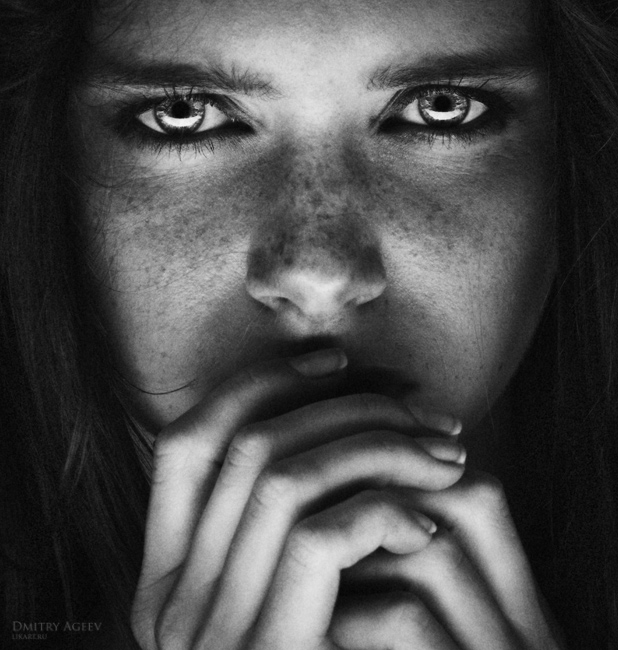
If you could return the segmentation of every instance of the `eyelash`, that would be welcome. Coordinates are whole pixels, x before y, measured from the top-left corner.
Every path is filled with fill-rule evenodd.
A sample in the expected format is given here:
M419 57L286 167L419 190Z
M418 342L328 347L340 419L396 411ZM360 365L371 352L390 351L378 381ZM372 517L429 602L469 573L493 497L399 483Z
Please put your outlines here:
M180 155L188 150L194 155L214 153L219 144L234 145L239 143L254 130L242 120L242 115L231 100L218 95L212 95L196 92L192 89L187 92L163 89L164 99L159 96L125 104L119 113L114 125L117 132L125 139L132 140L140 147L159 154L165 151ZM438 138L442 138L442 144L449 145L454 140L469 145L479 138L503 130L514 110L501 91L488 91L484 89L485 82L477 87L463 86L456 82L449 82L445 84L430 84L400 91L375 121L378 129L384 134L400 136L432 146ZM168 135L154 131L138 120L138 116L154 108L166 100L177 101L182 100L202 101L213 106L235 121L231 124L196 134L180 135ZM486 111L468 124L442 127L417 124L397 119L397 114L416 100L424 96L429 91L459 94L469 100L479 101L487 107Z
M121 109L113 126L120 136L130 141L134 141L139 147L151 150L157 155L165 151L171 153L175 152L179 155L192 149L192 154L213 154L218 143L233 145L239 142L248 134L252 132L252 128L241 120L241 114L232 101L220 96L196 92L192 90L180 92L175 89L169 90L163 89L165 97L147 98L141 101L126 103ZM232 124L195 134L181 135L169 135L152 130L136 118L168 100L172 101L201 101L216 108L233 120Z
M442 144L449 145L454 139L464 144L470 144L479 138L498 132L505 128L511 116L515 111L513 105L506 99L504 91L488 91L484 89L485 82L477 87L463 86L456 82L449 82L445 84L429 84L411 89L404 89L397 94L377 121L381 123L380 128L383 133L403 136L432 146L439 137ZM397 114L417 99L427 95L428 91L460 94L467 99L482 102L488 108L480 116L467 124L441 127L417 124L397 119Z

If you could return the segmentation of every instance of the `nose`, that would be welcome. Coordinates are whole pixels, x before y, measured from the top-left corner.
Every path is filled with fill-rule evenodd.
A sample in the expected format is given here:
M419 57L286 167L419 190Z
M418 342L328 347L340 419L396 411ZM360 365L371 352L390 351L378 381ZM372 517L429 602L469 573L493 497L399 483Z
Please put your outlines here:
M251 257L246 284L249 295L282 316L290 315L315 322L326 322L338 319L351 310L375 300L383 293L386 287L386 279L381 257L376 248L365 246L356 250L347 243L347 256L335 255L336 243L330 240L327 247L314 249L312 244L305 244L309 250L296 247L292 250L276 246L269 251L255 251Z
M269 308L276 314L278 327L297 333L333 332L361 312L359 308L375 301L383 294L387 285L382 257L377 239L358 215L318 213L295 215L287 213L271 220L268 227L259 228L249 252L246 281L246 289L251 297Z
M246 288L250 296L277 314L277 325L306 333L333 332L335 322L340 325L361 312L360 308L375 302L384 293L387 283L378 234L375 228L378 220L370 189L372 175L361 165L362 157L343 151L317 137L312 144L302 149L303 142L300 138L290 156L281 156L271 169L273 173L268 179L262 178L269 200L264 206L252 236L247 265Z

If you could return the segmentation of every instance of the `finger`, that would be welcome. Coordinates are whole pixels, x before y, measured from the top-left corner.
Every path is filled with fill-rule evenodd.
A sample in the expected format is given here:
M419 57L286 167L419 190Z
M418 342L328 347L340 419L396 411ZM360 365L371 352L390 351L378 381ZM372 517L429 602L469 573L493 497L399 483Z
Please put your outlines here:
M382 553L364 560L347 572L343 578L347 590L372 583L397 585L399 589L406 589L419 596L436 618L464 650L512 650L522 647L512 626L501 610L493 595L455 538L443 528L439 528L426 548L419 552L405 557Z
M507 501L502 486L498 480L487 474L469 472L455 485L441 493L417 493L412 500L416 507L426 512L449 528L477 569L488 586L499 606L523 638L539 645L540 640L551 636L531 568L509 512Z
M183 561L204 502L216 480L227 446L235 433L252 418L260 406L292 392L315 391L317 386L323 386L324 379L345 365L346 358L340 350L323 350L288 361L279 360L248 369L226 382L200 403L159 434L155 446L154 470L146 530L144 558L132 615L132 622L136 636L151 648L154 643L153 634L154 620L175 578L174 572Z
M254 412L262 403L279 398L285 392L307 390L308 378L282 359L243 371L214 391L211 395L176 421L159 435L155 447L155 464L147 533L152 532L146 546L147 555L153 563L157 555L162 556L165 566L169 565L174 539L188 541L187 525L201 509L194 507L204 499L204 486L208 479L216 478L230 441L235 433L253 417ZM319 377L319 372L329 375L342 365L342 354L336 350L327 350L307 355L295 363L306 373L311 373L310 381ZM175 555L183 557L183 549L177 548Z
M368 394L348 396L319 402L273 419L246 427L231 440L226 458L213 491L204 509L199 528L199 537L194 546L198 550L189 561L190 565L187 570L193 575L200 573L205 584L211 583L219 575L243 512L260 472L272 462L363 431L380 429L413 434L418 421L402 403L385 396ZM457 461L462 449L450 440L433 444L428 438L416 442L439 459Z
M431 455L440 460L455 462L461 464L465 463L467 454L465 448L458 444L452 440L433 437L415 437L415 442Z
M324 647L338 592L340 571L382 546L393 553L412 553L426 546L431 538L427 528L431 529L431 523L416 513L410 512L400 500L385 492L367 491L357 494L346 501L304 520L295 526L287 540L280 564L265 601L250 648L268 648L272 650L311 647Z
M337 605L328 634L333 643L344 650L460 650L460 649L419 598L409 592L392 592L348 599Z
M342 397L317 403L262 423L250 426L234 437L216 485L205 508L172 599L167 603L168 615L178 630L188 629L188 620L195 620L208 608L243 512L253 490L258 475L269 463L376 426L413 434L418 420L400 402L384 396L367 394ZM269 538L261 546L270 557L271 562L257 559L254 547L259 541L249 542L246 562L251 565L262 564L263 577L255 591L237 585L248 602L253 597L256 604L268 585L269 571L274 571L275 554L270 540L280 534L278 545L282 543L291 523L285 520L284 525L276 528L271 521L263 527L270 531ZM434 443L428 438L417 441L420 447L428 450L441 460L456 461L462 459L462 449L452 438ZM338 449L331 449L329 462L340 453ZM237 570L241 581L245 571L242 567ZM338 461L332 472L339 472L340 466ZM461 474L458 467L453 481ZM253 611L255 604L244 608ZM320 490L324 490L326 486L319 482ZM319 465L320 460L307 460ZM231 596L237 600L239 596L236 592ZM385 438L378 445L383 446Z
M251 626L270 583L289 531L297 520L310 510L321 507L324 499L332 499L346 489L358 490L361 483L365 486L405 485L430 489L440 489L456 481L463 472L463 467L456 463L435 460L407 436L391 432L364 432L278 462L262 473L256 483L229 551L212 614L212 619L225 621L233 610L235 618L246 626ZM189 563L183 573L183 579L190 583L197 578ZM198 553L196 545L191 557Z

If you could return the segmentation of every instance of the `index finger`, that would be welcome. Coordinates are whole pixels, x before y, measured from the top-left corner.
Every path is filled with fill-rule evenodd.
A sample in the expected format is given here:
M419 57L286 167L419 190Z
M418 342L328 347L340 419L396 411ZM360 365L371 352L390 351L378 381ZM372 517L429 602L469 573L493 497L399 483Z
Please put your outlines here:
M182 562L203 505L213 487L230 441L237 431L252 420L257 409L265 403L282 398L287 393L310 390L331 374L345 367L347 360L342 350L322 350L289 360L275 360L246 369L225 382L206 398L162 431L156 440L155 447L153 480L147 520L144 562L141 573L144 580L148 575L152 579L170 572Z

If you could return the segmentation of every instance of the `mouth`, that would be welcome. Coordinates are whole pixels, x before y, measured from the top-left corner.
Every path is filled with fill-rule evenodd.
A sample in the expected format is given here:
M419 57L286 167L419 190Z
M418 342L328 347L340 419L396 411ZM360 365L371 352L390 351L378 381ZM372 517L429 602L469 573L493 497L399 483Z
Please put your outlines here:
M407 374L398 369L385 366L368 366L351 362L348 368L348 383L351 393L361 393L365 392L383 394L397 399L401 399L419 390L419 384L411 380Z
M342 342L333 337L315 337L307 339L286 342L285 349L281 350L282 356L293 356L305 354L327 348L338 347L345 350L348 355L349 361L346 371L346 380L343 394L368 393L377 393L400 399L418 391L420 385L411 379L409 375L400 369L389 365L369 364L360 361L357 355L348 350Z

